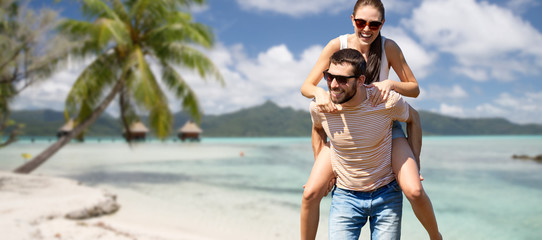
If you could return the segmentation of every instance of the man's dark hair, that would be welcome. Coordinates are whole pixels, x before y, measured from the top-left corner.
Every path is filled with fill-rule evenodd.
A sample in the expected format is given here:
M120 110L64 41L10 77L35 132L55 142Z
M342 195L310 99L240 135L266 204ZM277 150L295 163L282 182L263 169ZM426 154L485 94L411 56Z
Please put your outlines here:
M357 50L348 48L337 51L330 58L330 64L334 64L338 65L339 64L348 63L354 67L354 76L358 77L362 75L365 75L366 71L366 62L364 58L361 53Z

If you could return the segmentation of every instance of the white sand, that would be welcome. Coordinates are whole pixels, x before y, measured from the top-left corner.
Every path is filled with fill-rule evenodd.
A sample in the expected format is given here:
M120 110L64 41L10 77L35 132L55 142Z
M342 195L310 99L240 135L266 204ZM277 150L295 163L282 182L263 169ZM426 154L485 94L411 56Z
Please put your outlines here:
M126 189L115 188L114 192L119 195L119 200L122 204L122 210L110 217L104 217L103 221L116 226L126 225L133 226L141 226L159 233L163 229L175 229L192 236L184 239L200 239L204 236L208 239L233 240L250 240L254 239L263 240L299 239L299 211L291 207L277 205L265 196L253 195L246 197L246 192L233 189L228 190L202 184L190 182L181 184L177 190L180 194L163 194L164 189L158 188L154 191L161 191L161 195L179 196L172 199L159 199L153 190L149 190L144 193ZM123 199L131 199L124 202ZM328 220L324 220L324 225Z
M97 217L84 220L71 220L64 217L69 213L93 208L107 201L111 201L111 194L103 190L81 185L73 180L51 177L32 175L23 175L0 172L0 226L2 240L51 239L110 239L121 240L128 239L179 240L183 239L206 240L212 239L184 229L177 229L167 226L153 224L142 220L145 216L137 216L137 212L130 213L122 208L111 215ZM128 204L127 209L135 206Z

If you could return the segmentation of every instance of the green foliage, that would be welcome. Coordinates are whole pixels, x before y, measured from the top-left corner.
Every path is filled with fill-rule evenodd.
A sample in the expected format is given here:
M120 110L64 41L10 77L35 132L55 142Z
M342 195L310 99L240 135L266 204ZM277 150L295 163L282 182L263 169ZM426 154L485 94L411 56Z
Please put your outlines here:
M310 136L312 123L308 112L299 110L294 110L291 108L281 108L272 102L268 101L262 105L252 108L244 109L237 112L216 116L206 116L201 127L204 131L204 136L239 136L250 137L273 136Z
M5 146L14 141L23 127L14 123L9 117L10 113L10 102L23 90L39 81L47 79L59 68L66 59L70 44L62 36L53 32L58 20L56 11L45 9L34 11L26 7L25 1L17 0L1 0L0 5L0 136L2 140L0 146ZM7 140L3 141L4 135L9 135Z
M76 115L77 123L89 117L102 102L103 93L118 83L122 84L120 92L119 104L124 128L140 119L142 115L147 115L150 129L161 139L172 133L173 116L169 109L165 90L171 90L177 99L182 100L182 107L196 120L201 118L201 111L195 94L173 66L179 66L195 70L203 78L211 76L223 84L222 77L213 62L193 47L197 45L208 48L213 45L213 34L207 26L194 22L189 12L189 7L194 4L201 4L205 1L199 0L83 0L83 11L90 21L66 20L59 27L64 33L81 42L80 46L73 51L74 56L83 57L93 56L97 59L87 67L76 81L66 101L67 112L71 115ZM159 64L163 85L159 84L159 80L149 66L151 61ZM164 85L169 89L161 89Z

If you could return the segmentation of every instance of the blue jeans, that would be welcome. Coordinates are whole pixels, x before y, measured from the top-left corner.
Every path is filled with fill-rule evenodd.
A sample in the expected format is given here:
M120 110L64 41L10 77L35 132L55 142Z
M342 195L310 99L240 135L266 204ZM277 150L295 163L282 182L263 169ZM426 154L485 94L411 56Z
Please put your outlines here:
M329 221L329 240L358 240L363 226L369 219L372 240L382 239L387 240L396 240L400 239L401 231L402 203L403 198L401 190L396 181L391 182L391 183L371 192L366 192L354 191L337 188L332 191L332 200Z
M402 126L401 122L397 121L393 121L392 128L392 139L399 138L406 138L406 136L402 128Z

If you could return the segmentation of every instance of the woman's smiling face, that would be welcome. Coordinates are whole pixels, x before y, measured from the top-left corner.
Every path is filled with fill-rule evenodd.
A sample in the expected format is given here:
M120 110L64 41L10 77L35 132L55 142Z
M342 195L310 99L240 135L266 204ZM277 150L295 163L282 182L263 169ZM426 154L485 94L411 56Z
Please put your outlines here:
M381 28L384 22L384 19L382 19L382 15L376 7L366 5L365 6L361 6L355 11L355 15L351 16L352 21L355 31L357 37L362 45L369 45L376 39ZM376 29L375 26L379 24L377 23L382 23ZM356 19L358 20L358 24L356 24ZM360 24L362 28L358 27Z

